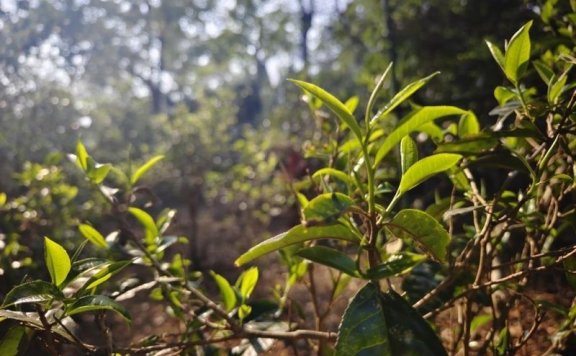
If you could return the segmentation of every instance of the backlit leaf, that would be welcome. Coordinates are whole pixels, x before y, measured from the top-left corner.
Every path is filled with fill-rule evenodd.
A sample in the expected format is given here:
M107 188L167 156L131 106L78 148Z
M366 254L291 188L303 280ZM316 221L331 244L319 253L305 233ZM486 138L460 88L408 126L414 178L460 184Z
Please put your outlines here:
M162 155L157 155L148 160L148 161L139 167L132 175L130 179L131 184L133 184L137 183L142 176L156 164L160 161L166 156Z
M259 278L259 272L257 267L251 267L240 275L236 283L236 285L244 302L249 298L253 291L256 285Z
M317 179L318 179L323 176L331 176L336 178L349 185L353 184L353 179L349 177L349 175L342 171L332 168L324 168L317 170L312 176L312 178Z
M91 226L86 224L80 224L78 228L80 232L84 237L95 245L102 248L108 248L108 246L102 234L95 229Z
M318 196L311 200L303 209L303 215L306 222L324 222L331 223L338 219L348 208L354 204L354 201L349 197L341 193L326 193Z
M401 161L401 171L403 175L414 163L418 161L418 149L416 144L412 138L409 135L404 137L401 141L400 147Z
M128 210L145 228L145 242L149 245L153 245L155 238L160 234L154 220L148 213L140 209L133 207L128 208Z
M509 41L504 57L504 71L507 77L512 83L517 84L518 80L523 74L528 64L530 57L531 44L530 42L529 31L533 21L529 21L517 31Z
M78 142L76 146L76 156L77 162L81 168L85 171L87 171L88 167L88 158L89 156L85 147L81 142Z
M425 124L442 117L454 115L462 115L467 113L466 111L456 107L450 106L431 106L418 109L403 119L397 126L384 140L378 149L375 157L374 166L376 167L395 145L399 143L402 138L415 131Z
M360 238L348 227L337 223L332 225L311 226L307 227L303 225L297 225L288 231L266 240L251 248L239 257L235 262L238 267L268 253L273 252L288 246L311 240L326 239L336 239L354 242L359 242Z
M486 44L489 50L496 62L500 67L504 72L505 62L504 55L499 47L489 41L486 41Z
M457 164L457 162L462 158L461 154L443 153L441 154L437 154L426 157L412 165L402 176L398 190L398 194L401 195L412 189L430 177L434 175L447 170Z
M458 136L462 138L467 137L473 136L477 135L480 131L480 126L478 120L476 116L473 112L469 111L469 112L461 117L458 124Z
M237 301L236 294L230 284L225 278L218 274L213 271L210 271L211 276L213 277L219 289L226 311L231 311L236 305Z
M53 283L58 286L65 280L71 268L71 262L69 256L63 247L57 243L53 241L47 237L44 238L45 256L45 262Z
M420 79L409 84L397 93L373 119L372 123L378 121L387 115L391 112L398 106L409 98L416 92L430 81L430 80L441 72L436 72L426 77L421 79Z
M313 84L297 80L289 80L321 100L329 109L335 113L338 118L348 126L359 140L362 140L362 133L359 125L349 109L344 104L331 94L319 87Z

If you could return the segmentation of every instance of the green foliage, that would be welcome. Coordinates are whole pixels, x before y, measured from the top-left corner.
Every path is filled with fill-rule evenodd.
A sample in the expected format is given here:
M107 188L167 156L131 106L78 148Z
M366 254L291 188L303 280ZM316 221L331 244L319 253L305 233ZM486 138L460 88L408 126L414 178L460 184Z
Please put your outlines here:
M541 19L552 37L534 44L529 32L534 22L525 23L507 42L504 51L487 41L488 49L509 85L486 89L496 99L491 126L483 114L448 105L421 106L416 103L435 73L397 90L391 64L377 82L359 119L362 95L344 100L314 84L300 80L291 81L303 91L316 125L305 153L318 161L303 175L294 174L293 162L284 163L272 142L282 134L249 127L230 133L232 112L226 112L227 100L206 95L203 107L193 112L182 108L171 116L158 114L154 134L167 154L143 158L146 144L138 144L135 170L128 164L99 164L79 140L70 158L82 176L78 185L99 197L85 196L95 213L84 217L81 209L73 209L79 189L64 182L61 170L28 163L16 178L30 192L21 196L0 193L2 258L2 273L35 255L24 244L23 235L33 240L46 234L56 239L44 238L44 269L31 269L27 279L11 277L0 308L1 333L0 352L14 355L40 334L44 348L57 354L63 342L83 353L145 353L163 350L201 355L234 345L236 351L264 352L269 346L268 339L305 339L310 352L344 355L369 354L385 355L512 354L521 350L541 329L541 314L549 309L562 314L551 350L562 352L575 328L576 308L572 305L554 306L538 298L538 273L561 270L573 288L574 246L570 239L576 220L573 204L574 176L574 87L571 83L574 9L561 8L558 2L547 1L541 9ZM196 173L188 188L195 199L201 195L241 203L252 214L273 209L261 201L278 198L282 190L293 192L292 200L278 199L278 204L300 203L300 224L254 245L234 261L240 267L276 251L287 269L284 283L275 283L272 300L254 300L264 266L242 270L233 284L227 273L210 272L220 297L213 298L203 284L202 272L192 269L206 257L198 253L191 262L182 252L194 244L173 234L174 209L158 209L143 177L150 178L162 159L161 175ZM179 328L175 335L151 335L144 341L118 347L110 328L108 311L131 323L128 302L137 295L159 304ZM43 235L43 229L18 229L35 213L50 219L55 198L65 207L54 220L62 225ZM363 283L340 319L338 331L328 321L338 298ZM105 345L91 345L76 328L92 319L108 340ZM438 336L446 312L461 315L463 323L450 325L451 336ZM290 290L299 282L310 292L311 308L299 304ZM532 325L511 327L521 302L535 310L526 314ZM244 0L236 11L256 9L256 2ZM234 228L248 236L250 220ZM239 23L261 26L250 22L254 17L237 15ZM237 33L220 34L236 47ZM168 26L170 21L153 17L147 21ZM138 27L124 17L120 20L134 30ZM212 109L222 114L222 120L214 120ZM312 320L315 330L301 329ZM240 164L235 155L251 157ZM277 172L279 166L285 170L283 179ZM555 19L561 9L568 14ZM205 157L218 157L204 164ZM280 182L290 187L274 188Z

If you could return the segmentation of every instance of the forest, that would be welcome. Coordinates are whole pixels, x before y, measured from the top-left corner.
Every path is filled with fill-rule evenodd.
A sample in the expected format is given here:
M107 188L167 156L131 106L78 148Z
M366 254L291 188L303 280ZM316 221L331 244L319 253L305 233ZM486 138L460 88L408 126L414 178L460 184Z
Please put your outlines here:
M571 355L576 353L576 83L571 69L576 62L576 0L0 0L0 355L468 355Z

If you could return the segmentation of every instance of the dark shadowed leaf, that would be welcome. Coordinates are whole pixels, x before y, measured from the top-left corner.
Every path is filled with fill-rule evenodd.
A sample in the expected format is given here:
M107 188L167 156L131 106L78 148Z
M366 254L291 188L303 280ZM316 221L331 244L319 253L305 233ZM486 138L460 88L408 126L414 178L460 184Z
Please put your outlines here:
M406 239L408 238L416 241L429 253L437 260L441 262L446 262L447 258L447 250L450 240L448 233L438 221L428 214L423 211L412 209L403 209L389 222L388 227L396 237Z
M435 356L443 356L447 354L441 342L426 320L399 295L391 289L389 291L381 295L382 305L388 329L391 350L393 355Z
M20 349L20 345L23 340L26 333L26 329L24 326L16 325L11 327L8 330L0 340L0 355L7 356L16 356L24 353Z
M331 267L352 276L359 277L355 262L345 254L335 249L322 246L311 247L303 248L297 251L296 255L314 262Z
M69 316L81 313L93 311L99 311L108 310L113 311L117 313L127 321L131 323L131 318L127 310L123 306L112 299L106 296L100 295L91 295L89 296L81 297L66 307L66 315Z
M380 279L387 278L409 272L412 268L426 259L426 256L412 253L405 252L403 253L394 254L390 256L381 264L368 270L365 275L370 279Z
M339 328L337 341L335 347L335 356L366 355L372 355L391 356L393 355L388 334L389 332L387 323L384 314L380 291L378 286L372 283L367 283L355 296L350 303L344 314Z
M6 307L13 305L28 303L41 303L50 301L56 299L62 299L63 297L62 293L54 284L38 280L36 281L28 282L17 286L8 292L3 302L2 307Z

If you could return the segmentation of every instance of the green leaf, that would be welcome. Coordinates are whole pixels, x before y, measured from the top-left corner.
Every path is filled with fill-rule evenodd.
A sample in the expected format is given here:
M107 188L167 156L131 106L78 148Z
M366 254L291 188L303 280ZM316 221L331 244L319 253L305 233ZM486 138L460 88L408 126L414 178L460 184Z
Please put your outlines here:
M530 42L529 31L533 21L529 21L516 32L510 40L506 49L504 60L504 72L509 80L516 85L519 79L523 74L528 64L530 57L531 42Z
M381 161L394 146L404 137L417 130L425 124L442 117L454 115L462 115L467 113L467 111L451 106L431 106L421 108L410 114L402 120L392 132L385 139L377 151L374 163L374 166L377 167Z
M540 60L536 60L532 62L535 69L540 77L544 82L547 86L550 82L554 74L553 70L544 62Z
M320 246L303 248L297 251L296 255L309 260L338 270L352 276L358 277L360 276L356 267L356 263L345 254L337 250L328 247Z
M145 241L147 245L152 245L159 234L159 232L154 220L148 213L140 209L133 207L128 208L128 212L132 214L145 228Z
M379 287L372 283L368 283L356 294L350 303L344 314L339 329L335 348L334 356L366 355L372 355L391 356L393 355L389 338L389 329L384 314L383 306L381 300Z
M103 236L95 229L91 226L86 224L80 224L78 228L80 232L84 237L95 245L106 249L108 248L108 246Z
M488 134L480 134L480 135L468 137L458 141L438 145L438 146L435 152L438 153L457 153L465 155L476 155L482 153L487 152L495 148L499 144L499 140L492 135Z
M391 112L398 106L410 97L421 88L425 85L434 77L441 72L436 72L426 77L421 79L420 79L409 84L397 93L383 109L372 119L371 124L377 122L383 118Z
M496 62L500 67L504 72L505 65L505 62L504 55L502 52L499 47L489 41L486 41L486 44L489 50Z
M85 147L81 142L78 142L76 146L76 156L77 162L82 169L86 172L88 169L88 158L89 156Z
M511 89L501 86L499 86L495 88L494 92L494 96L495 98L498 102L500 106L503 106L509 101L517 96L517 93Z
M400 147L401 161L401 168L402 174L406 173L409 167L411 167L414 163L418 161L418 149L416 144L412 138L409 135L404 137L401 141Z
M360 238L348 227L337 223L336 224L320 226L311 226L307 227L303 225L297 225L288 231L266 240L251 248L239 257L235 262L235 266L240 266L268 253L284 248L288 246L311 240L326 239L336 239L354 242L359 242Z
M110 164L104 164L95 163L94 168L89 170L88 176L94 183L98 184L102 183L110 171L112 167Z
M426 157L412 165L402 176L398 190L398 195L402 195L415 187L430 177L434 175L447 170L456 165L458 161L463 157L459 154L445 153L437 154Z
M21 284L15 287L9 291L3 301L2 308L4 308L13 305L29 303L42 303L57 299L62 299L63 297L62 293L54 284L38 280Z
M119 261L111 263L101 266L96 273L90 277L80 290L81 291L93 289L100 285L111 278L114 275L118 273L126 267L132 263L132 261Z
M415 209L403 209L386 225L396 237L405 239L409 238L416 241L439 262L447 262L447 251L450 240L449 234L439 222L431 216L423 211Z
M141 177L149 170L160 161L166 157L163 155L157 155L148 160L147 162L142 165L131 175L130 182L132 185L136 184Z
M548 102L553 105L557 104L560 96L564 90L567 80L568 69L557 79L553 76L548 85L548 89L547 96Z
M344 172L333 168L324 168L317 170L312 176L313 179L319 179L323 176L331 176L336 178L349 185L351 185L354 183L352 178L350 178L350 176Z
M437 356L445 356L447 354L440 340L427 321L399 295L391 289L386 293L381 295L382 306L384 313L386 322L389 327L389 336L391 351L391 355Z
M226 311L229 312L236 306L237 302L236 294L234 290L226 279L213 271L210 271L211 276L213 277L219 289Z
M238 289L244 303L248 299L252 293L257 283L259 276L259 272L257 267L251 267L251 268L243 272L238 278L235 285Z
M0 207L4 205L5 204L7 200L7 197L6 193L0 193Z
M318 196L311 200L303 209L303 216L306 222L322 222L331 223L338 219L348 208L354 204L354 201L346 195L341 193L326 193Z
M353 96L349 98L344 104L348 110L352 113L355 111L359 103L359 99L358 96Z
M252 307L251 306L246 304L242 304L238 309L238 316L241 321L245 319L251 312L252 311Z
M477 118L475 114L471 111L461 117L458 124L458 136L462 138L478 135L480 131L480 126Z
M37 313L29 312L24 312L8 310L0 310L0 321L5 319L16 320L24 323L28 325L33 326L38 329L45 329ZM56 324L57 325L52 325L50 331L52 334L56 334L62 338L62 339L67 340L72 344L76 342L65 329L60 326Z
M323 89L313 84L298 80L288 79L292 82L321 100L329 109L335 113L338 118L348 126L359 140L363 138L360 127L358 123L348 108L334 96Z
M71 316L76 314L94 311L100 311L107 310L114 311L127 321L131 323L131 318L126 308L109 297L101 295L88 295L90 296L85 296L78 299L66 307L66 315Z
M47 237L44 238L45 256L45 262L53 283L58 286L65 280L71 268L71 262L69 256L63 247L57 243L53 241Z
M427 256L406 252L402 253L394 254L390 256L381 264L368 270L365 274L366 277L373 280L387 278L406 273L410 271L414 267L425 260Z
M26 334L26 328L23 326L17 325L11 327L0 341L0 355L7 356L15 356L23 354L20 349L20 345Z

